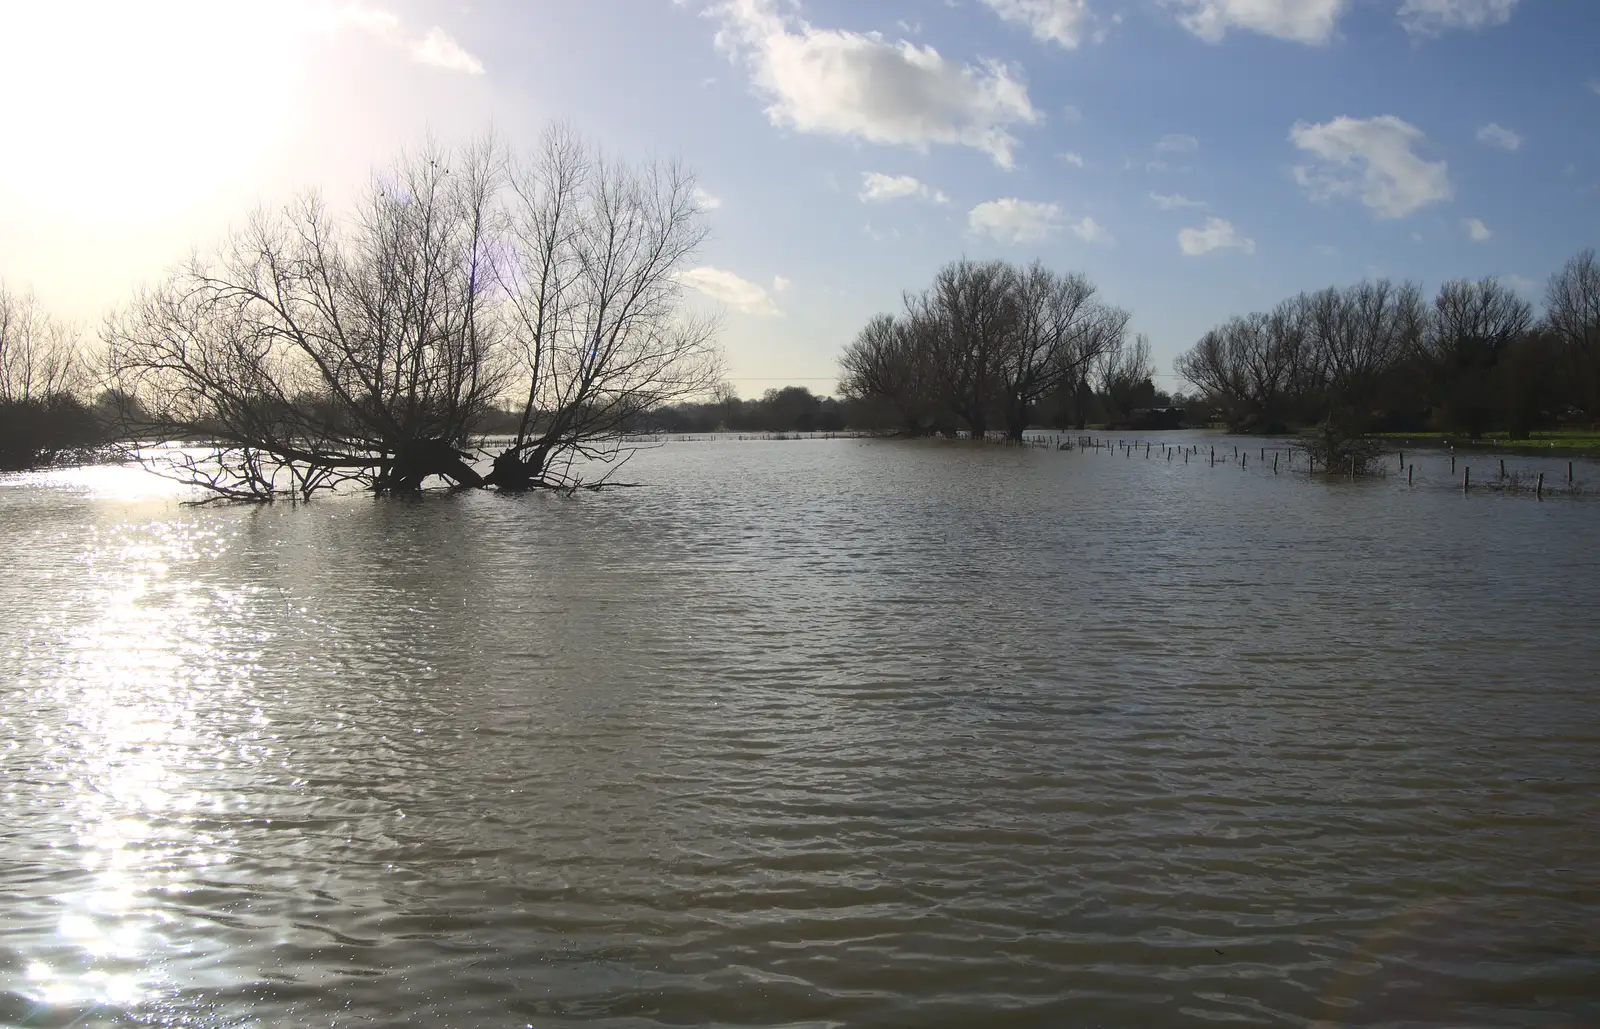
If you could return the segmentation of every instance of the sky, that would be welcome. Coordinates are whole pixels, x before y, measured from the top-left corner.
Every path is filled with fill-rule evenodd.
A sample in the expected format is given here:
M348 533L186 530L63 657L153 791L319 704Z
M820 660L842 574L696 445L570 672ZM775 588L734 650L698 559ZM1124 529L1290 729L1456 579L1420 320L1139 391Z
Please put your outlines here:
M837 356L863 323L958 257L1034 260L1085 274L1149 336L1162 387L1180 388L1171 362L1214 324L1302 291L1379 276L1415 279L1430 291L1448 279L1497 275L1537 304L1548 276L1600 234L1600 0L461 0L0 0L0 278L89 328L167 266L217 241L252 209L315 186L337 203L397 154L427 137L463 143L491 129L512 148L530 148L552 121L568 121L609 154L634 159L679 158L698 172L712 235L683 278L699 304L721 311L730 382L746 397L786 383L833 391Z

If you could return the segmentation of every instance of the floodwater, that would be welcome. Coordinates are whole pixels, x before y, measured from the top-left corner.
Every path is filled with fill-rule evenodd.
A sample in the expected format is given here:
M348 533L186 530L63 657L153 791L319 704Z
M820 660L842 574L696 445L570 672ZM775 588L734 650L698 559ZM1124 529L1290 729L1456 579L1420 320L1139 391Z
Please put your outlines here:
M35 1026L1190 1026L1591 1027L1600 1014L1600 498L1462 491L1442 454L1416 459L1416 480L1330 481L1223 460L938 443L836 440L672 443L636 456L622 477L653 486L580 495L330 498L295 507L179 506L165 486L123 469L0 478L0 1025ZM1566 459L1513 463L1564 480Z

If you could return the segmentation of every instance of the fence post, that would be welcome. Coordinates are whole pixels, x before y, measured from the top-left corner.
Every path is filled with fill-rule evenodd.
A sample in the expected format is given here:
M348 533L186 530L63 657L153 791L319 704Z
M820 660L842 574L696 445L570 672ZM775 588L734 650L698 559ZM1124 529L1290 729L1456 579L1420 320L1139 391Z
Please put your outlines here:
M1463 484L1464 493L1469 491L1470 487L1470 466L1464 467Z
M1413 485L1414 466L1407 466L1408 474L1408 485Z
M1544 478L1544 473L1540 472L1538 476L1536 491L1536 498L1542 500L1542 493Z

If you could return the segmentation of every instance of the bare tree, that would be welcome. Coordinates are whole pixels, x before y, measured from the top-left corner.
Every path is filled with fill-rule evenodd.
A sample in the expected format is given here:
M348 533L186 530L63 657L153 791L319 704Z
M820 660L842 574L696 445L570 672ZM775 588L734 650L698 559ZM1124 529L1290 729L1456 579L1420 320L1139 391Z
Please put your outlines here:
M931 289L906 299L912 331L931 341L938 387L943 403L965 421L974 440L983 438L998 404L997 385L1010 347L1014 345L1019 318L1015 268L1002 261L978 262L963 259L944 266L936 275Z
M80 392L88 379L81 347L81 332L74 326L49 314L33 293L15 293L0 281L0 401L24 402Z
M1222 408L1230 426L1236 430L1247 431L1274 426L1280 415L1283 399L1291 381L1295 319L1286 310L1269 315L1259 313L1230 319L1227 323L1206 333L1196 345L1176 360L1176 371Z
M339 219L313 194L275 213L259 213L212 257L192 259L107 324L113 385L142 416L131 428L143 439L205 443L211 449L132 447L130 453L162 472L226 496L262 498L290 490L302 496L346 482L381 491L415 490L433 476L460 486L573 485L571 475L550 472L554 456L613 456L625 419L652 405L715 384L715 355L707 323L677 321L675 267L700 239L688 175L635 172L593 159L569 133L556 132L532 166L513 169L490 139L452 152L431 146L375 178L350 217ZM475 424L512 389L520 400L519 432L486 479L473 466Z
M841 371L840 390L845 397L886 407L888 416L897 429L909 435L919 435L932 425L934 405L929 382L929 362L921 347L917 347L911 324L886 313L871 318L846 348L840 359Z
M1445 283L1437 294L1424 337L1422 354L1433 379L1438 400L1447 418L1476 439L1492 425L1499 400L1494 376L1503 354L1533 326L1532 306L1490 276L1477 282L1459 280Z
M1359 430L1371 421L1384 377L1419 345L1429 317L1418 286L1408 282L1396 284L1386 279L1359 283L1343 291L1331 290L1312 296L1308 329L1313 345L1319 348L1327 373L1329 396L1328 416Z
M713 320L684 316L678 274L707 235L691 175L677 164L632 167L603 158L565 126L550 129L532 159L513 170L508 218L510 246L500 279L520 395L520 419L515 439L495 457L488 483L514 489L543 484L576 485L570 470L574 458L607 460L619 451L623 427L641 412L712 392L723 378Z
M1600 264L1592 247L1570 258L1563 268L1550 279L1545 295L1546 317L1549 325L1571 355L1572 370L1580 385L1582 401L1591 419L1600 413Z
M83 401L91 380L80 345L78 328L48 313L32 293L15 293L0 282L0 470L22 470L85 456L100 444L103 435L99 420Z
M1131 344L1120 339L1112 346L1105 350L1099 364L1099 386L1113 413L1119 420L1128 421L1141 402L1148 403L1154 396L1153 376L1156 372L1150 358L1149 339L1143 334L1138 334Z
M999 368L1008 437L1022 440L1033 406L1047 396L1082 381L1099 358L1121 344L1128 318L1127 312L1102 305L1095 300L1096 287L1082 274L1058 274L1037 261L1014 276L1017 328Z

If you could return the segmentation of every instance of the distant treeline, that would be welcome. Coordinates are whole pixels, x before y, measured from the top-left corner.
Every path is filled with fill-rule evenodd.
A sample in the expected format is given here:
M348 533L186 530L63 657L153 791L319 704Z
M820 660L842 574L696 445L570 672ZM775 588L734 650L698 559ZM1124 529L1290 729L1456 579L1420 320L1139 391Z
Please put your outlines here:
M1447 282L1430 302L1415 283L1381 280L1297 295L1269 311L1237 317L1212 330L1177 360L1177 371L1204 395L1230 429L1274 432L1314 424L1338 425L1348 432L1444 430L1476 437L1496 429L1523 439L1534 430L1600 420L1600 264L1591 248L1572 258L1547 284L1542 318L1511 288L1493 278Z
M17 294L0 282L0 472L37 467L98 446L105 440L104 417L83 399L90 380L81 352L79 330L47 313L32 294Z
M1036 261L1025 268L1003 261L962 260L945 265L925 291L905 293L902 313L875 315L846 349L841 359L841 393L862 405L872 423L913 435L969 433L981 437L994 427L1019 440L1029 424L1082 425L1097 414L1112 423L1134 420L1136 411L1167 399L1156 394L1146 339L1127 340L1128 312L1099 301L1096 288L1084 275L1059 273Z

